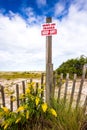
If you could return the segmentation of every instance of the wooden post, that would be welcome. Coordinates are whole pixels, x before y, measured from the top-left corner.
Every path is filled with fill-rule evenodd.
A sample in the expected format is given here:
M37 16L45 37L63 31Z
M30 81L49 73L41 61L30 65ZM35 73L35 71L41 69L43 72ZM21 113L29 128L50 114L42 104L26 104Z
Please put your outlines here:
M1 91L2 103L3 107L5 107L5 96L4 92L4 88L1 84Z
M32 78L30 78L30 83L32 83Z
M13 111L13 96L11 94L10 99L10 110Z
M24 95L25 93L25 81L22 81L23 93Z
M52 57L52 36L46 36L46 101L50 106L50 100L52 97L53 81L53 70ZM51 23L52 22L52 18L50 17L48 18L46 18L46 23Z
M83 72L81 81L79 91L76 104L76 109L77 109L80 101L82 89L85 78L86 72L87 64L84 64L83 68Z
M43 91L41 93L41 97L43 100L44 94L44 85L43 87L44 83L44 73L42 73L41 78L41 88Z
M85 113L86 112L87 102L87 96L86 96L83 107L83 112Z
M65 88L64 97L64 104L66 101L67 91L68 87L68 83L69 77L69 73L67 73L66 78Z
M71 95L70 99L70 103L69 108L71 108L73 100L74 93L75 89L76 80L77 74L74 74L74 77L73 82Z
M87 64L84 64L83 69L82 79L85 79L86 72L87 66Z
M61 89L63 77L63 73L61 73L60 79L58 87L58 96L57 103L60 99Z
M16 90L17 102L17 109L19 106L19 86L20 85L16 84Z
M56 72L54 70L53 75L53 89L52 94L54 99L55 93L56 81L57 75L56 77Z
M36 96L38 94L38 90L39 86L38 82L36 82Z
M22 81L23 93L25 97L25 82L23 81ZM25 98L24 98L23 102L25 102Z

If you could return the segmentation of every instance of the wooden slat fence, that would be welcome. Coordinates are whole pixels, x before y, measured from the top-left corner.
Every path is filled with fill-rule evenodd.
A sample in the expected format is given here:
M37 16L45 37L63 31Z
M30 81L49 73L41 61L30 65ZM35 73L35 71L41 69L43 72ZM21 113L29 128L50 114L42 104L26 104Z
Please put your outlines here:
M65 104L66 104L67 99L69 102L69 107L70 109L73 105L73 101L74 103L74 107L76 107L76 110L81 103L81 97L83 96L82 93L83 95L82 91L84 86L84 82L86 86L87 84L86 85L87 81L86 79L82 77L83 78L78 81L77 79L77 75L75 74L74 73L74 77L72 82L69 78L69 74L66 75L66 79L64 81L63 76L63 74L61 74L60 78L61 79L57 78L57 74L55 74L53 82L54 86L53 84L54 88L54 97L57 98L58 103L61 99L61 98L63 99ZM16 103L14 104L13 99L14 99L14 95L11 95L9 98L9 102L10 110L13 111L14 111L15 107L14 109L14 105L16 105L16 107L17 109L20 105L20 101L19 96L20 98L20 93L25 94L26 85L27 81L22 81L21 84L21 93L20 90L20 84L18 83L16 83L15 88ZM4 106L5 107L7 103L6 104L7 100L7 97L5 97L4 86L0 85L1 101L1 106ZM44 74L42 74L40 83L36 82L36 93L37 93L39 86L42 90L44 87L45 81L45 77ZM83 103L82 102L83 110L85 113L87 110L87 92L84 96ZM44 95L47 95L43 93L47 92L46 91L45 89L44 92L41 93L41 98L45 99ZM75 92L76 89L78 89L78 92ZM31 78L29 82L32 82L32 80ZM25 102L25 99L23 99L23 102ZM79 83L79 84L77 87L77 83ZM69 93L69 89L70 87L70 91ZM71 86L70 84L71 81ZM86 88L87 90L87 85ZM76 98L75 96L76 93ZM58 85L57 83L58 81Z
M78 81L77 76L78 75L74 74L74 77L72 81L69 79L69 74L66 75L66 79L64 83L63 84L64 79L63 78L63 74L61 74L60 79L57 79L57 77L55 82L57 82L57 80L59 81L58 84L55 85L55 94L56 92L55 97L56 97L58 102L61 100L59 99L63 99L65 105L66 101L68 101L69 105L69 108L71 108L73 104L73 108L74 106L77 110L78 106L82 106L85 113L86 111L87 113L87 79L84 79L86 78L82 76L82 79L79 79ZM84 93L82 92L84 88L84 86L86 90L85 90L86 92ZM84 98L82 101L81 98L84 97ZM77 90L79 91L74 91ZM69 90L70 88L70 92ZM58 96L57 94L58 92Z
M25 90L27 85L27 83L31 83L34 81L31 79L29 80L27 80L19 82L15 84L12 84L14 85L15 93L13 95L9 96L6 95L5 90L5 86L1 85L0 86L0 95L1 93L0 98L0 103L1 101L0 106L6 107L4 106L8 107L9 105L10 110L13 111L20 106L20 102L21 102L20 98L20 94L25 94ZM43 89L44 87L44 74L42 74L41 77L41 83L37 82L35 83L36 85L36 95L38 92L38 88L39 88ZM42 100L44 96L44 92L42 90L41 95ZM13 101L15 96L16 98L15 104ZM25 98L21 101L24 102L25 102L26 99ZM10 101L9 102L9 103L6 102ZM12 88L13 86L10 87ZM21 86L21 90L20 88Z

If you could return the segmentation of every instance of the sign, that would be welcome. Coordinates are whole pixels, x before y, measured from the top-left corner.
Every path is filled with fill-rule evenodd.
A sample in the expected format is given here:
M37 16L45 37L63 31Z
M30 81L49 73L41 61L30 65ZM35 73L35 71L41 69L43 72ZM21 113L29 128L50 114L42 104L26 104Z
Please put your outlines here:
M46 23L42 25L41 35L44 36L49 36L57 34L57 29L55 29L56 24L54 23Z
M57 34L57 29L52 29L50 30L42 30L41 33L42 37L44 34L44 36L48 36Z

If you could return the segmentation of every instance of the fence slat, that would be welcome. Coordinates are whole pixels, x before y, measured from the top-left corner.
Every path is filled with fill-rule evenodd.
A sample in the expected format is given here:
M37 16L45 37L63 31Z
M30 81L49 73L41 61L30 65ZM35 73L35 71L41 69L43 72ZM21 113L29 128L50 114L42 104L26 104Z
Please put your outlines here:
M53 79L52 92L52 98L54 98L55 92L56 80L56 74L57 73L53 72Z
M44 83L44 73L42 73L41 78L41 89L44 90L44 85L43 87ZM41 97L43 100L44 95L44 91L42 91L41 93Z
M31 79L33 78L30 78L30 82L31 84L33 80Z
M67 73L66 78L65 88L64 97L64 104L66 102L67 90L68 86L69 74L70 73Z
M0 93L1 91L1 83L0 85Z
M16 84L16 90L17 102L17 109L19 106L19 86L20 85Z
M58 96L57 101L61 100L60 99L61 89L63 77L63 73L61 73L60 79L58 87L59 88L58 91Z
M25 96L25 81L22 81L23 93ZM25 102L25 98L24 97L23 102Z
M10 110L13 111L13 96L11 94L10 99Z
M38 89L39 85L37 81L36 83L36 96L38 93Z
M86 96L83 107L83 112L85 113L86 112L87 102L87 96Z
M4 88L1 84L1 91L2 103L3 107L5 107L5 96L4 92Z
M70 106L69 107L71 108L73 100L74 93L75 89L76 80L77 74L74 74L74 76L72 88L70 100Z
M77 99L76 104L76 109L77 109L80 101L82 89L84 81L84 78L82 78L81 81L79 90Z

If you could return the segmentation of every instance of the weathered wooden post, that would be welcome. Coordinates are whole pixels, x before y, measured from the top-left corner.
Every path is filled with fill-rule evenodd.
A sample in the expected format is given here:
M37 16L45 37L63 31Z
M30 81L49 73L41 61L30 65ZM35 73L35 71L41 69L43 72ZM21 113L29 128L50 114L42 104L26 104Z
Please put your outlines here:
M69 77L69 73L67 73L66 78L65 88L64 97L64 103L66 103L67 92L68 86Z
M77 74L74 74L74 78L73 81L71 94L70 99L69 110L71 108L73 101L74 94L75 90L75 86L76 82Z
M87 64L84 64L83 68L83 72L82 77L84 79L86 74L87 66Z
M3 107L5 107L5 99L4 88L1 84L0 86L1 88L0 92L1 90L1 94Z
M61 73L61 74L58 87L59 88L58 91L58 97L57 102L59 102L61 93L62 82L63 78L63 73Z
M53 70L52 57L52 36L46 36L46 100L49 105L50 103L50 101L52 94L53 80ZM46 23L51 23L52 22L52 18L50 17L48 18L46 18Z
M84 82L86 73L87 65L87 64L84 64L83 68L83 72L81 81L79 90L77 100L76 105L76 109L77 109L80 101L82 89Z
M52 35L57 34L57 29L55 29L55 23L52 23L52 18L51 17L47 17L46 19L46 23L42 25L43 29L41 32L41 35L45 35L46 37L46 101L50 106L50 99L52 98L53 92L53 71L52 56Z
M20 85L16 84L16 91L17 103L17 108L18 108L20 104L19 99L19 86Z

